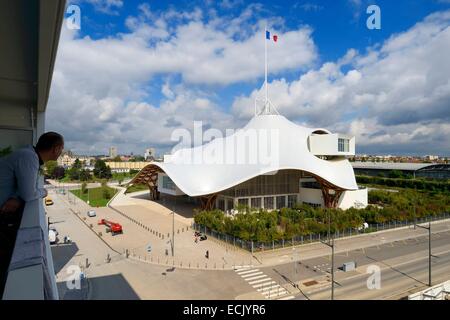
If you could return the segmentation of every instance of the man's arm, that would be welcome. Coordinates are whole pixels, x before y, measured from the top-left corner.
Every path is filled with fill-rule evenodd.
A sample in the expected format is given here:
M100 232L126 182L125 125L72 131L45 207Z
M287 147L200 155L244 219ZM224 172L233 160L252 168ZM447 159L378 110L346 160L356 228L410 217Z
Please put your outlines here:
M17 181L18 189L17 194L20 198L26 202L40 198L44 198L47 194L46 190L42 188L37 188L37 180L39 168L39 165L37 161L31 157L24 157L19 160L15 173Z

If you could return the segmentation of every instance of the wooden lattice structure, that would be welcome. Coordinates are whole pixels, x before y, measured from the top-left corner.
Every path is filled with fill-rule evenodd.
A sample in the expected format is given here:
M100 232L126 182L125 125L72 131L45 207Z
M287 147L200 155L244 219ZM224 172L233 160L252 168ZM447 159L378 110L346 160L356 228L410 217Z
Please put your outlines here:
M336 208L338 204L340 198L345 189L340 188L319 177L320 176L315 176L315 178L319 184L320 184L324 202L325 207L328 208Z
M214 209L216 200L218 194L216 193L212 194L211 194L199 197L201 205L201 210L210 210Z
M129 185L138 184L144 184L148 186L150 194L150 200L158 200L160 194L158 190L158 173L163 172L163 170L157 166L153 164L149 164L142 169L132 180Z

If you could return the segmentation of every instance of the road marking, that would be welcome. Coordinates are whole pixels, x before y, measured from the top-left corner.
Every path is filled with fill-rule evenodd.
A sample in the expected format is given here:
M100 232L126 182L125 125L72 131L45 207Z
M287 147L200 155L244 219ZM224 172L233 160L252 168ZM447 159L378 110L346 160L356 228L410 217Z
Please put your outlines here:
M241 275L241 277L245 279L245 278L249 278L249 279L254 276L259 275L264 273L260 271L258 272L254 272L249 274Z
M266 277L268 278L252 281L248 283L251 285L265 281L272 280L270 277Z
M288 300L296 298L294 297L296 296L291 296L293 295L289 296L277 299L278 300Z
M253 285L251 286L256 289L262 287L267 286L272 284L276 284L276 282L274 281L268 281L266 282Z
M266 296L266 297L269 296L269 298L273 298L279 296L281 296L287 293L288 293L285 289L279 290L275 289L275 290L268 292L262 294Z
M259 271L259 269L251 269L253 270L238 271L237 270L237 274L241 275L257 271Z
M235 271L239 272L237 271L243 271L251 269L250 267L235 267Z
M252 277L245 279L247 281L254 280L266 277L268 277L264 274L260 275L257 276L253 277Z
M266 292L276 290L274 289L281 290L280 288L282 288L277 284L275 285L271 285L263 288L257 289L257 291L262 293L264 294ZM284 290L283 287L282 289Z
M253 269L243 268L236 268L235 270L236 274L240 276L244 280L255 289L257 293L259 293L264 297L270 299L283 296L289 294L289 293L284 287L280 286L277 282L272 280L272 278L268 276L258 269L257 268Z

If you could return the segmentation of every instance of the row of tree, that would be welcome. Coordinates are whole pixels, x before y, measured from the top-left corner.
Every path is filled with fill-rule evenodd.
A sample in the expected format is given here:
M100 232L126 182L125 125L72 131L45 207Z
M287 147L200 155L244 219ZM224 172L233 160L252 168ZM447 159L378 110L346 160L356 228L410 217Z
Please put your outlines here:
M263 209L255 210L245 207L237 207L239 213L234 216L225 215L222 210L203 211L197 212L194 217L194 221L198 224L207 227L223 234L227 234L244 240L267 241L289 239L295 236L303 236L311 234L321 234L325 235L328 231L330 220L330 232L359 228L365 222L371 224L398 221L412 221L417 218L450 212L450 198L446 193L424 192L409 190L402 192L390 192L379 190L369 191L369 199L370 205L363 209L351 208L347 210L336 209L314 208L305 204L297 205L292 208L283 208L279 210L268 211Z
M406 188L425 190L429 190L443 192L450 192L450 180L429 180L423 179L394 178L390 178L374 176L370 176L358 175L356 179L358 183L367 184L387 186L391 187Z

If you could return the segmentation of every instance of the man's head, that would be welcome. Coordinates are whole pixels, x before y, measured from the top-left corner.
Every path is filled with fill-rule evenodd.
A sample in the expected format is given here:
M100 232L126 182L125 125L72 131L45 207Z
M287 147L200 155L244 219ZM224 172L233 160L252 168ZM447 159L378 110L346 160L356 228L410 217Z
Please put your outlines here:
M63 137L59 134L55 132L47 132L40 136L37 145L36 143L36 148L40 155L43 161L46 162L52 160L57 160L61 154L64 147L64 141Z

